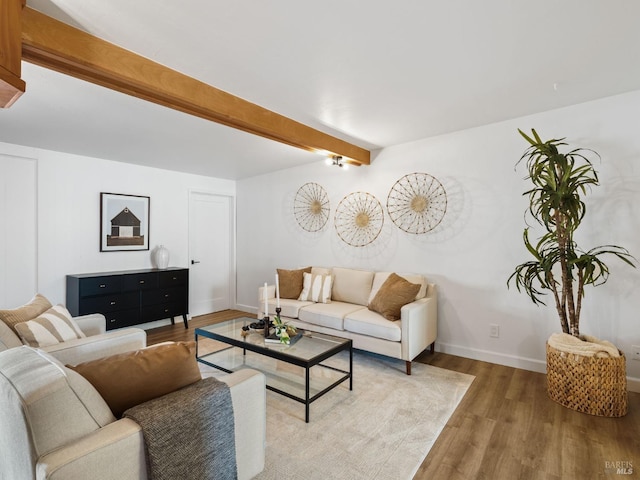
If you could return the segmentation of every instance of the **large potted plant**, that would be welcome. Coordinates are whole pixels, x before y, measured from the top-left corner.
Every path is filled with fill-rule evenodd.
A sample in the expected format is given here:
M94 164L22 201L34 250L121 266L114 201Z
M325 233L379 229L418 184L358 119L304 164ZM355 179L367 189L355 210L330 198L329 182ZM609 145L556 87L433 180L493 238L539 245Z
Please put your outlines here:
M615 245L604 245L586 251L577 246L574 235L586 215L586 205L582 198L592 186L599 185L598 177L590 158L600 156L594 151L580 148L561 153L559 148L568 145L561 139L553 139L543 142L534 129L531 136L517 130L529 144L518 163L525 162L528 173L527 178L534 185L524 193L529 199L528 213L545 231L534 244L529 237L529 226L524 229L524 244L533 258L517 266L507 283L515 282L517 289L526 293L535 304L543 304L542 295L551 292L564 334L553 334L547 343L547 374L549 394L552 399L568 407L587 413L605 416L622 416L627 412L626 368L624 355L613 344L580 334L580 319L585 286L605 284L610 272L602 257L613 256L634 267L634 259L626 249Z

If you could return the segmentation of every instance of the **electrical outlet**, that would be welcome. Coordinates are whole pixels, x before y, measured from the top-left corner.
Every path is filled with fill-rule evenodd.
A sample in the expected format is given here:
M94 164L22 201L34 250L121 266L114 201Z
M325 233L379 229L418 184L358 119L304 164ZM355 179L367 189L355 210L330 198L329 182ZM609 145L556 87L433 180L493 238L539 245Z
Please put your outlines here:
M632 355L631 353L632 360L640 361L640 346L636 345L632 345Z
M489 335L490 337L499 338L499 329L500 329L499 325L495 324L490 324L490 330Z

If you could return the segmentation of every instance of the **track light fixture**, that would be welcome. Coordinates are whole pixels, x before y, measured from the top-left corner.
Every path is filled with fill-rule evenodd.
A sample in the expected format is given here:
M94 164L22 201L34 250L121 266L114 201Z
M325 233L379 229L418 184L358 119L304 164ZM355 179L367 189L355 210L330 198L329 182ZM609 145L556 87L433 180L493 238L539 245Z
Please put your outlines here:
M339 155L331 155L331 156L327 158L326 162L328 165L332 165L337 166L346 170L349 166L343 161L343 157Z

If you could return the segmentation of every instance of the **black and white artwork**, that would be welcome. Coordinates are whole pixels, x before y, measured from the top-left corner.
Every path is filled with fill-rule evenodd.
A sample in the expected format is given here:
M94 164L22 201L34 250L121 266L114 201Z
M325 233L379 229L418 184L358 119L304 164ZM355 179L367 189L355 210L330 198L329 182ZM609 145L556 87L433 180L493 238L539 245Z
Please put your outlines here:
M149 229L150 197L144 196L109 193L102 192L100 206L100 223L101 227L100 246L100 251L104 252L113 251L128 251L149 250Z

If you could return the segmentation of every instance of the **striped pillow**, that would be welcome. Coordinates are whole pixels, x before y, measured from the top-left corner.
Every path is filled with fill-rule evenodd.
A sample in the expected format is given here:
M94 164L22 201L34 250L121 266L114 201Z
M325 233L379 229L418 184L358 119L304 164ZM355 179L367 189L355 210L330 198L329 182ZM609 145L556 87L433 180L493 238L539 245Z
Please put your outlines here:
M66 308L61 305L56 305L43 313L35 319L25 322L16 324L15 328L24 344L34 347L40 348L79 338L84 338L85 336Z
M45 297L38 293L27 304L15 309L5 310L0 310L0 321L2 321L6 324L16 333L15 325L24 322L34 319L53 306Z
M332 275L325 275L305 273L303 275L303 288L298 300L311 301L318 303L331 303Z

